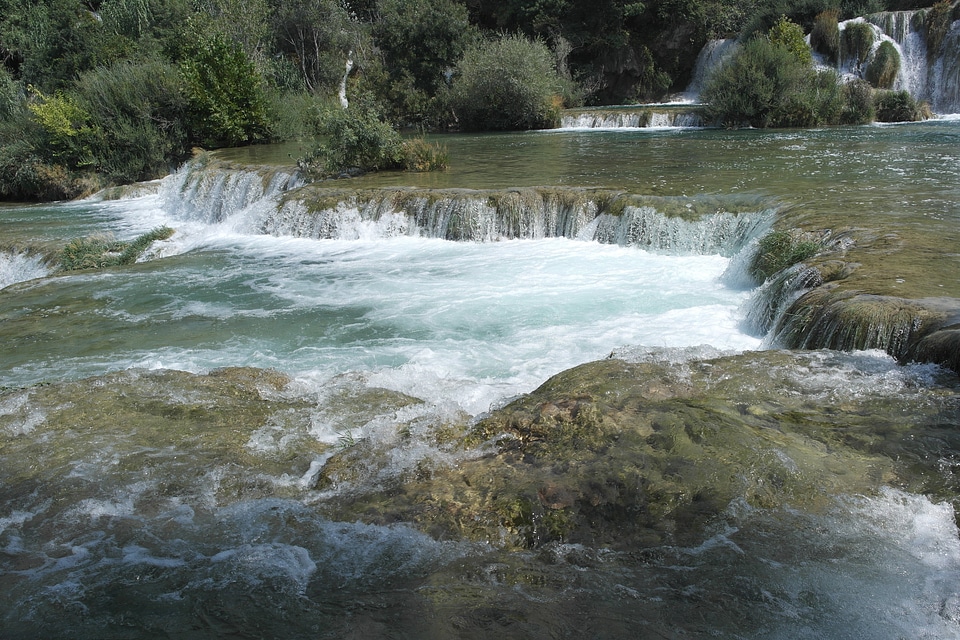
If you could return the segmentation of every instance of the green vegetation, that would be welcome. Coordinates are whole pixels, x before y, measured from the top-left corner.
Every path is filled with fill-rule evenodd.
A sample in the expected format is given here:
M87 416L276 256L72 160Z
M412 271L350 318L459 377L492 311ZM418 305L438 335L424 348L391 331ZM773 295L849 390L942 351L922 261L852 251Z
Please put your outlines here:
M940 0L927 11L924 17L924 30L928 56L932 62L940 52L942 44L950 29L951 21L957 18L952 17L952 9L950 0Z
M811 74L805 32L815 48L832 60L854 58L877 88L889 88L900 63L888 46L868 61L874 36L867 25L851 24L838 36L838 21L881 10L912 8L918 0L748 0L655 0L651 2L556 0L197 0L0 0L0 199L70 199L107 185L158 177L184 160L196 148L310 138L315 132L317 104L364 102L390 128L506 130L553 126L560 108L585 105L635 103L662 99L688 86L698 53L710 38L739 36L743 43L758 35L798 60L776 70L778 53L759 52L760 43L737 62L758 85L737 98L717 83L714 96L742 103L712 108L719 122L806 127L870 111L836 104L856 92L835 88L831 77ZM931 56L937 52L958 9L941 0L922 15ZM422 144L409 165L426 166Z
M899 54L894 46L888 41L884 41L879 46L873 58L867 67L866 78L873 86L879 89L891 89L899 71L901 62Z
M837 64L841 57L841 39L838 21L840 13L836 10L831 10L820 13L816 16L813 28L810 35L810 44L814 51L821 53L833 64Z
M154 241L169 239L175 231L168 227L159 227L139 236L129 243L115 241L111 237L95 236L72 241L61 251L60 270L71 271L133 264L137 259Z
M807 127L838 122L844 110L844 93L836 73L832 71L816 71L793 50L786 45L762 36L748 41L734 56L709 79L701 98L708 104L704 110L705 120L731 127L746 125L756 127Z
M315 133L320 142L310 153L298 160L298 165L309 178L318 179L382 170L400 170L425 171L443 169L446 165L446 152L439 146L429 144L421 138L404 139L396 129L381 119L375 110L366 105L352 105L346 109L331 106L321 110L318 114L315 127Z
M881 122L908 122L922 119L924 115L914 98L906 91L880 91L875 93L874 104L877 120Z
M867 60L872 49L875 39L874 33L870 25L864 22L859 22L846 25L842 35L842 58L845 60L849 59L855 60L858 67L863 65Z
M481 42L467 50L458 68L459 73L454 82L452 104L461 124L467 130L507 130L549 128L557 126L562 102L563 82L556 70L553 55L543 42L529 40L521 36L507 36L497 40Z
M775 231L768 234L759 240L757 249L750 266L750 273L759 282L763 282L780 271L812 257L820 251L821 245L814 241L802 238L801 234L784 231Z

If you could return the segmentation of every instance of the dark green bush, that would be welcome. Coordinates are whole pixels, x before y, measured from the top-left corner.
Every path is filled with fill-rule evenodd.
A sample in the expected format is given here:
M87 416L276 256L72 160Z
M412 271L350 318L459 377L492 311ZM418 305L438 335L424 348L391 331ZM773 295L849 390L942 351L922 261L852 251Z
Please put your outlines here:
M704 115L706 121L721 124L728 127L747 125L762 128L780 126L784 104L796 103L793 98L802 84L813 72L809 66L799 60L796 55L785 47L773 43L765 37L755 37L742 46L729 60L709 77L700 98L705 102ZM797 105L791 104L790 110L795 112Z
M885 41L880 44L873 58L867 66L866 79L875 87L879 89L890 89L895 81L900 69L901 59L895 47L890 41Z
M822 54L833 64L839 63L840 58L841 42L838 18L839 14L837 10L828 10L817 15L810 36L810 44L813 49Z
M842 36L842 59L855 61L857 66L862 66L867 60L872 49L875 39L873 28L865 22L854 22L847 25L844 30Z
M462 127L467 130L522 130L554 127L558 125L564 82L556 72L554 55L544 43L515 35L492 41L485 41L468 49L458 67L452 90L452 105Z
M231 146L264 141L268 138L269 128L264 81L241 47L218 32L196 34L193 41L186 46L185 57L179 64L189 103L188 119L191 138L202 145L212 147Z
M844 94L844 104L839 123L846 124L864 124L874 121L876 117L876 110L874 105L873 90L868 82L859 79L845 84L843 88Z
M402 168L404 159L401 135L388 123L383 121L371 107L355 103L346 109L334 105L319 112L315 132L320 142L312 152L298 160L298 165L307 176L314 179L339 175L356 171L360 172Z
M78 100L101 135L95 151L99 171L112 181L122 183L154 178L163 175L187 154L188 146L186 126L187 102L176 66L160 61L150 61L139 63L123 62L85 74L77 82Z
M914 98L906 91L878 91L875 95L874 102L876 113L876 120L882 122L909 122L921 119L918 105Z

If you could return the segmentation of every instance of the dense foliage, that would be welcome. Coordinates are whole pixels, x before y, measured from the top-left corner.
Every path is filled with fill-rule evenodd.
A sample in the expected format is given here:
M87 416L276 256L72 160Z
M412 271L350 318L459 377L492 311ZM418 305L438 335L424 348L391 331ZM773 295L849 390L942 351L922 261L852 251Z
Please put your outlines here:
M458 74L453 85L453 106L463 127L470 130L507 130L549 128L558 125L560 103L556 99L562 92L563 81L556 72L552 53L544 43L519 36L508 36L499 39L481 42L469 49L458 67Z
M960 11L950 0L691 0L353 0L0 0L0 198L72 198L105 184L157 177L186 157L194 146L213 147L312 136L316 106L361 99L387 127L506 129L551 126L560 107L658 100L687 87L699 51L709 38L760 35L768 44L750 44L737 63L756 86L740 81L744 96L715 83L713 96L741 103L734 111L714 110L720 120L799 126L868 116L874 104L854 88L836 87L832 77L801 69L792 61L777 67L783 49L797 57L810 54L802 36L830 59L855 59L876 87L888 87L901 62L886 49L870 57L874 42L868 28L851 25L839 37L837 21L880 10L913 8L917 2L932 4L923 26L932 56Z

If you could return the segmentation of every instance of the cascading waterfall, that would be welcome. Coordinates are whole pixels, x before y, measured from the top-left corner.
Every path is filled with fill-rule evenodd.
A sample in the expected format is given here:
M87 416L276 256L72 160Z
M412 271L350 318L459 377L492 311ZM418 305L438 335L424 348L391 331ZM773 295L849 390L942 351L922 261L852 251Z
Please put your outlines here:
M219 223L239 212L245 212L253 206L274 201L281 193L301 185L302 179L297 172L280 168L234 169L227 167L218 167L209 157L203 156L187 163L178 171L163 181L161 196L169 213L174 217L211 223Z
M561 237L634 247L661 253L734 255L769 226L775 210L763 207L750 211L727 211L712 201L699 203L697 199L642 197L615 191L568 188L535 188L504 190L441 190L381 189L361 192L312 186L290 189L299 179L283 172L265 176L258 171L187 166L164 187L166 209L177 217L208 222L227 222L224 211L233 211L231 222L238 228L271 235L318 239L349 239L411 236L459 241L489 242L510 239L535 239Z
M864 21L875 30L874 52L883 40L891 41L896 47L901 57L901 65L895 88L908 91L918 101L927 101L934 112L943 114L960 113L960 19L951 23L938 51L931 53L925 34L925 21L929 14L929 10L886 12L870 15L865 18L841 23L841 33L850 24ZM843 71L857 72L848 65Z
M882 42L887 41L894 45L901 59L900 69L893 88L908 91L917 101L926 101L935 113L944 114L960 113L960 20L952 21L937 52L929 52L925 34L925 22L930 10L924 10L883 12L845 21L839 24L841 35L852 24L868 24L874 33L872 48L864 61L847 54L838 63L838 70L848 77L864 78L869 63ZM682 96L684 100L696 102L710 73L725 61L735 49L737 41L730 39L708 41L699 54L691 82Z
M686 90L682 95L683 99L692 102L697 102L709 76L727 60L734 51L736 46L736 39L716 39L708 42L699 53L690 82Z

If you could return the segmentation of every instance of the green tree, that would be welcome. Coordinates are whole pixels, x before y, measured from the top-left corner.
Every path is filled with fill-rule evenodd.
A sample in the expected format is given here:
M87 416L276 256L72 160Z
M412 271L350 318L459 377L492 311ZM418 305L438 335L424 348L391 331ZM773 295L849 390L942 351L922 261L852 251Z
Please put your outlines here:
M466 7L461 3L454 0L381 0L379 7L380 17L373 30L373 36L382 53L385 67L392 77L410 76L414 89L433 94L443 84L445 73L453 68L464 52L472 34Z
M518 130L555 127L559 118L560 98L563 92L563 80L556 71L554 56L544 43L516 35L479 43L468 49L457 70L453 85L453 105L461 125L467 130Z
M806 43L802 27L782 15L769 31L767 37L772 44L782 47L796 57L802 64L807 65L812 64L812 55Z
M218 32L197 34L179 65L189 102L188 119L192 138L207 147L234 146L247 143L264 141L268 137L269 125L263 79L239 45Z
M332 91L339 85L345 73L348 60L355 61L362 57L368 38L365 26L353 18L343 5L335 0L274 0L274 32L279 52L296 65L303 83L307 90L315 93Z
M348 173L355 170L362 172L401 168L403 164L403 141L399 133L388 123L384 122L372 108L366 105L353 104L345 109L335 105L319 110L315 134L320 142L311 153L298 161L301 170L310 177L315 179Z
M104 62L102 58L100 24L92 12L78 0L0 0L0 41L5 64L19 79L47 91L53 91L65 87L81 72Z
M122 62L86 73L77 82L78 99L94 124L101 133L95 151L98 169L112 182L124 183L159 177L184 158L188 149L187 130L187 100L177 67L164 61L155 60L142 62Z
M838 122L843 114L845 94L835 71L816 71L785 46L763 37L755 37L749 41L709 78L701 97L706 104L704 114L708 121L730 126L750 125L756 127L805 127Z

